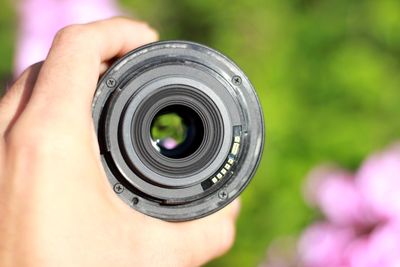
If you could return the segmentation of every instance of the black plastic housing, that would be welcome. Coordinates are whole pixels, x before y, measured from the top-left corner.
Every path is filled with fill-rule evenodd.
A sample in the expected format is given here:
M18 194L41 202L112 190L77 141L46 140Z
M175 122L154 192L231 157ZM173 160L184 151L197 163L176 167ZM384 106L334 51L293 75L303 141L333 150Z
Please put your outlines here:
M260 159L264 142L264 131L263 114L254 89L248 79L238 66L219 52L200 44L184 41L164 41L149 44L132 51L117 61L100 79L93 101L93 117L98 137L102 162L110 183L117 195L131 207L145 214L168 221L184 221L203 217L220 209L228 204L242 192L253 176ZM163 109L183 108L195 114L196 121L202 128L201 136L193 135L191 142L197 142L196 150L186 154L183 158L169 157L162 154L155 148L150 135L151 123L158 112Z

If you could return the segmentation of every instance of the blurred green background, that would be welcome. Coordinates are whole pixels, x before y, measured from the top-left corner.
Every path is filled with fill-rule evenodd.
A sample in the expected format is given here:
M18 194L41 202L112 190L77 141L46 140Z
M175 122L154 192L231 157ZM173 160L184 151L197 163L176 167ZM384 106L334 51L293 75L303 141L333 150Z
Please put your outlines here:
M267 142L262 161L255 178L242 196L242 210L238 225L236 242L232 250L225 256L209 264L209 266L255 266L263 260L266 248L271 241L281 236L298 236L302 229L319 215L307 208L303 200L301 190L304 179L312 167L324 162L335 162L347 168L354 170L368 154L393 142L400 136L400 0L379 0L370 1L348 0L323 1L313 0L250 0L242 1L180 0L156 0L150 1L122 0L120 4L136 17L147 21L160 31L161 39L183 39L201 42L227 54L243 68L256 88L264 109L267 131ZM16 16L10 0L0 0L0 73L1 89L10 78L16 27Z

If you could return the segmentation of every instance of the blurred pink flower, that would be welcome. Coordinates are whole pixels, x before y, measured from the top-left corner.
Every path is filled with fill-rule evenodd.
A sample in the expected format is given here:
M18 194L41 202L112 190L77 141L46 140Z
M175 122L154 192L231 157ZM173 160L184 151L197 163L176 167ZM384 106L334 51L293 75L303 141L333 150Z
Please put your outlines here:
M324 213L328 220L339 225L344 225L362 223L366 218L366 208L361 195L357 187L351 174L345 171L335 168L323 166L314 170L310 175L308 180L306 196L311 204L317 207Z
M178 144L175 139L168 137L167 138L160 140L160 144L167 149L169 149L170 150L176 148Z
M390 223L378 227L367 236L356 241L349 247L347 255L349 259L350 266L359 267L396 267L400 266L400 226L396 223Z
M374 155L367 160L356 175L356 183L364 199L368 204L371 210L374 214L382 219L400 219L400 147L396 146L386 152Z
M19 24L18 42L14 62L14 75L17 76L27 67L39 61L44 60L50 47L55 34L57 31L67 25L78 23L83 23L106 18L121 14L119 9L115 0L23 0L18 2Z
M367 159L356 174L352 175L347 172L330 167L319 167L311 173L307 184L306 197L311 204L320 209L325 217L325 221L311 225L302 235L298 243L298 252L304 266L309 267L391 267L400 266L400 151L400 147L394 147L386 151L374 155Z
M338 227L332 224L325 222L321 222L312 225L304 232L299 242L299 256L302 262L306 263L306 266L311 267L317 267L321 266L328 267L335 267L348 266L346 258L344 257L347 246L355 236L354 230L350 228Z

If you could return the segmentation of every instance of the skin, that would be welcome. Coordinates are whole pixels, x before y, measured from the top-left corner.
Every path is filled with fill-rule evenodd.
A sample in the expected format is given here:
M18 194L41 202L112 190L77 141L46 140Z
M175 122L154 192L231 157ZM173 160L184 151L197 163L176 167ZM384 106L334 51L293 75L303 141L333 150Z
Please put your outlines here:
M133 210L116 197L109 185L99 158L99 152L91 115L91 102L99 76L106 68L110 60L120 56L137 47L157 39L157 33L144 23L121 18L112 19L81 25L68 26L57 34L45 61L32 66L21 75L0 101L0 266L150 266L197 266L223 254L232 246L234 240L235 222L239 209L237 200L221 211L202 219L181 223L170 223L149 217Z

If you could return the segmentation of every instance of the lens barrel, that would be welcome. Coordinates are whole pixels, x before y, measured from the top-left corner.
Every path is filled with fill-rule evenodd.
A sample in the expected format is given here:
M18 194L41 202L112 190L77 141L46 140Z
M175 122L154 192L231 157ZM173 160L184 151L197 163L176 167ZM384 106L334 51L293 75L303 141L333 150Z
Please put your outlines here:
M233 62L219 52L200 44L184 41L163 41L149 44L132 51L120 59L102 76L95 94L92 108L94 121L100 148L102 162L108 178L116 194L131 207L145 214L168 221L184 221L203 217L224 207L242 192L253 176L261 156L264 140L263 114L256 94L247 77ZM155 140L152 136L152 130L165 131L165 125L157 126L156 119L165 114L174 114L182 123L186 131L178 144L172 137Z

